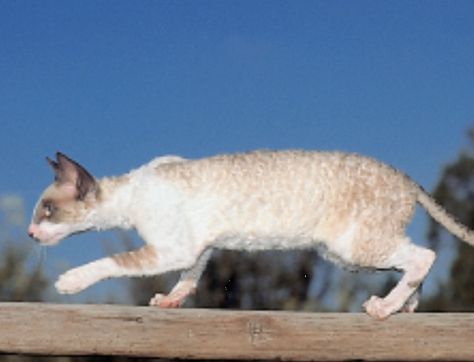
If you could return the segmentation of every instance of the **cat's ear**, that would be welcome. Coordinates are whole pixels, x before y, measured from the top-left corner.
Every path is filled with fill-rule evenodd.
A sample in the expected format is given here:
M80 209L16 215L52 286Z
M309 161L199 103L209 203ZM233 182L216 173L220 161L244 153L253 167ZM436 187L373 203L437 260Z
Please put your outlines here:
M94 177L81 165L67 156L60 152L56 152L56 160L52 160L47 156L47 161L52 168L55 176L55 182L61 185L68 184L73 185L76 189L78 199L84 199L87 194L96 190L97 186L97 183Z

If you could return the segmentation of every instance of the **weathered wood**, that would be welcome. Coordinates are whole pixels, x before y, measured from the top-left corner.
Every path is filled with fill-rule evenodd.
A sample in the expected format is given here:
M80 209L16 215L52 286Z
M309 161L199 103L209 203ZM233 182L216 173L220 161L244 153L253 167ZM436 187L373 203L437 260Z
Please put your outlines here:
M474 360L474 314L402 314L393 316L385 321L375 321L363 314L327 314L291 312L231 311L194 309L164 310L155 308L102 305L60 305L25 303L2 303L0 307L0 353L11 353L53 355L111 355L203 359L261 359L334 361L339 360L470 360Z

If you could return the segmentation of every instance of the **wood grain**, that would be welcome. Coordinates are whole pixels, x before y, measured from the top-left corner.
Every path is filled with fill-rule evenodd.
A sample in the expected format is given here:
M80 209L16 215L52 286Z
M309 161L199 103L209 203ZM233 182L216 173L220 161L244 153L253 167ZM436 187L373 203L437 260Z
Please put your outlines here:
M474 314L463 313L427 314L398 314L384 321L375 321L364 314L351 314L287 312L233 311L193 309L166 310L149 307L116 306L108 305L61 305L34 303L0 303L0 353L51 355L112 355L196 359L245 359L307 361L365 360L369 361L394 360L410 361L437 360L474 360Z

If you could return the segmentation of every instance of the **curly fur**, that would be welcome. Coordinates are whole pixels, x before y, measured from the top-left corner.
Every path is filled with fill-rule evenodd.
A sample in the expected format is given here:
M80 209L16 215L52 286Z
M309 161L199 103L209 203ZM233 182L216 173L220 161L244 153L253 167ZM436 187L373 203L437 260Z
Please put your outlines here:
M413 311L417 304L415 293L436 258L433 252L415 245L405 235L405 227L412 217L417 202L424 206L430 214L456 236L473 244L474 234L455 220L411 179L402 173L373 159L355 154L335 152L285 151L256 151L242 154L223 155L197 160L187 160L174 156L159 158L121 177L103 179L90 186L92 191L81 201L61 198L62 203L82 211L67 215L79 215L77 220L54 221L77 232L83 224L98 229L114 227L135 228L148 245L138 251L100 260L72 270L61 277L56 285L62 293L76 292L104 278L126 275L151 275L173 270L184 270L181 280L168 296L157 294L151 303L163 306L178 306L195 287L213 248L222 248L242 250L317 248L328 258L340 264L358 268L397 269L405 273L399 284L384 298L373 297L365 304L366 312L379 319L399 310ZM40 241L48 244L48 224L51 220L42 221L36 217L30 228ZM42 196L42 200L58 198L58 188L69 186L55 183ZM65 169L82 166L62 155L55 164L66 164ZM77 178L88 171L75 172ZM66 175L69 181L75 175Z

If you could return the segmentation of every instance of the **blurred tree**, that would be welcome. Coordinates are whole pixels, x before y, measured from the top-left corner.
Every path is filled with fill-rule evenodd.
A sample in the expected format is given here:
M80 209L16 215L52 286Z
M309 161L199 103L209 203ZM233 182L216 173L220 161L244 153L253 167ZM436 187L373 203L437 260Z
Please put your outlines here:
M449 248L457 248L457 252L451 265L448 279L440 285L439 292L428 301L422 304L424 310L442 311L446 310L453 311L474 311L474 248L466 243L458 240L453 241L455 237L448 233L437 223L431 219L428 230L428 238L433 248L438 249L445 243L449 243ZM474 229L474 128L467 132L469 141L467 148L461 151L457 159L446 166L442 172L440 180L436 186L433 193L434 198L452 214L457 216L460 221L471 229Z
M0 261L0 301L19 301L24 302L28 301L35 302L44 300L49 283L40 266L36 267L29 266L28 259L29 254L28 249L25 245L16 245L9 243L2 247Z
M274 251L253 253L228 251L215 251L199 284L197 292L191 301L194 306L207 307L266 310L271 309L287 309L294 310L305 309L308 301L309 289L315 265L317 261L317 256L315 252L287 252L283 253Z
M21 235L26 235L25 231L23 216L23 203L20 197L13 195L0 195L0 301L39 301L43 300L46 294L49 282L43 272L40 263L30 262L29 257L34 246L31 241Z

